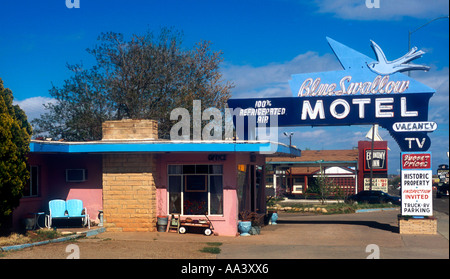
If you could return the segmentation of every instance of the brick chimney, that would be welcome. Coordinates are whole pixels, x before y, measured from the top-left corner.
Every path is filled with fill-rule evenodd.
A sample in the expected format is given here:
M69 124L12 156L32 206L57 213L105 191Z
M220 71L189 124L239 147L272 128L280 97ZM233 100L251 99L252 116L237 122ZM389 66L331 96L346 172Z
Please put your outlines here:
M107 121L102 124L102 140L158 140L158 128L157 121L153 120L143 120L123 119L125 120L111 121Z

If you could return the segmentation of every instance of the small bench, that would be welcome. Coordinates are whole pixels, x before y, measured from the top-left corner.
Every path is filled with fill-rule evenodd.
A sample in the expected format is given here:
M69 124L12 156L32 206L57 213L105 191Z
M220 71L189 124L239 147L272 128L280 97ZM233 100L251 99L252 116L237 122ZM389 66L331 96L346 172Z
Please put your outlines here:
M83 202L78 199L72 199L65 201L60 199L56 199L49 202L49 215L46 215L45 224L47 228L51 228L53 218L54 219L67 219L80 218L84 226L87 226L90 230L90 221L89 216L87 213L87 209L83 207Z

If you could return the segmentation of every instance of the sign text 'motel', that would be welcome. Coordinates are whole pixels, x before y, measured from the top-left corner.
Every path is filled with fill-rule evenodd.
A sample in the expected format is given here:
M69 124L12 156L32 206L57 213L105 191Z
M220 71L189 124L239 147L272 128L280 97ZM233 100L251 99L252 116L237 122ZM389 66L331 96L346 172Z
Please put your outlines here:
M235 122L253 118L257 125L272 125L271 118L276 117L278 126L321 126L378 124L388 130L403 151L427 151L431 144L427 133L434 131L437 127L436 123L428 121L428 104L435 90L399 72L418 69L427 71L428 67L407 62L419 58L424 53L414 48L404 56L391 62L387 61L380 47L372 40L372 45L377 57L376 61L334 40L327 38L330 45L345 70L336 71L293 75L289 83L294 97L235 99L229 99L228 104L235 112Z

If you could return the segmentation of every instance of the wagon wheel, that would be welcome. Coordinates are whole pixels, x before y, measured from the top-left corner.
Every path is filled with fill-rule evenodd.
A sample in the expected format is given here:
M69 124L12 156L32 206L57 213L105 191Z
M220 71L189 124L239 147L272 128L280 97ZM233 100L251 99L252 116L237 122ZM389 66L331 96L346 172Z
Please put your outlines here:
M179 233L182 234L186 233L186 228L184 227L180 227L179 229Z
M204 234L207 236L210 236L212 234L212 230L208 228L204 230Z

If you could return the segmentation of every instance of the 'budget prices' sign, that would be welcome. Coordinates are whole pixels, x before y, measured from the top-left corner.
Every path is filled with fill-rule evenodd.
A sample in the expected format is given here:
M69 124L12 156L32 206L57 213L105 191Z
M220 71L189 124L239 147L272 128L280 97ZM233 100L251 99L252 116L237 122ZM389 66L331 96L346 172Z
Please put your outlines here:
M431 153L402 153L402 168L401 177L402 181L401 185L402 199L402 215L421 216L433 216L432 199L432 181L431 158Z
M417 153L413 154L409 153L403 153L402 156L402 169L431 169L431 154L429 153Z

